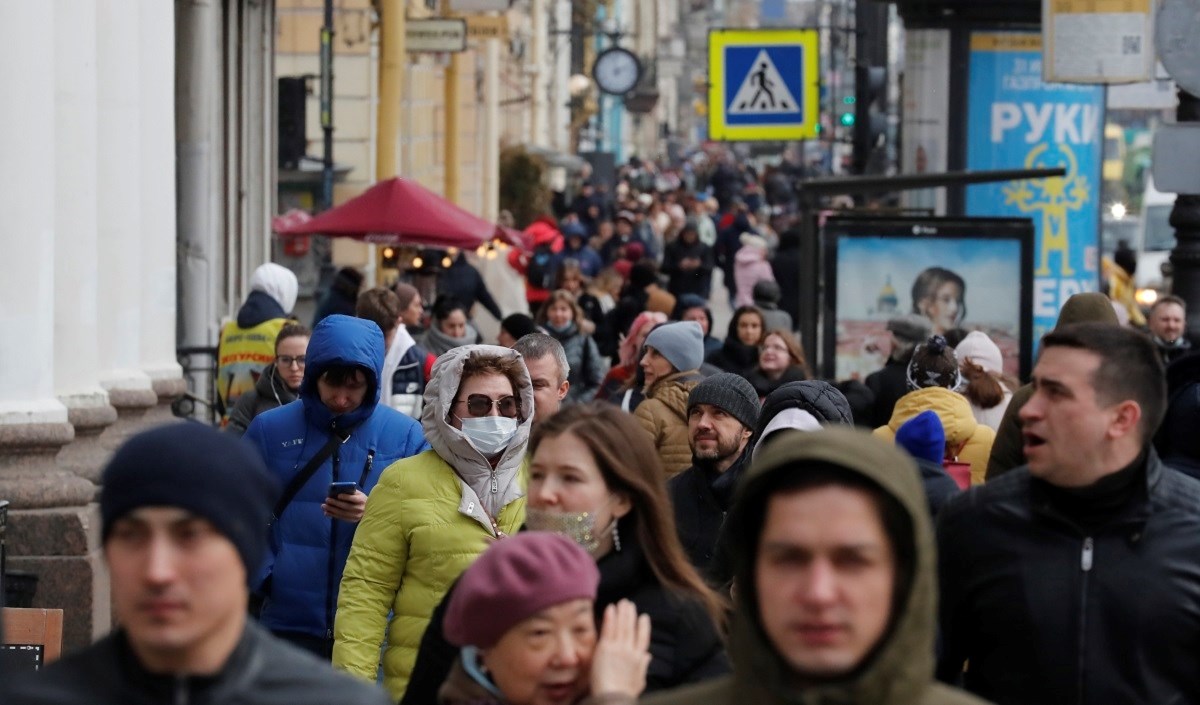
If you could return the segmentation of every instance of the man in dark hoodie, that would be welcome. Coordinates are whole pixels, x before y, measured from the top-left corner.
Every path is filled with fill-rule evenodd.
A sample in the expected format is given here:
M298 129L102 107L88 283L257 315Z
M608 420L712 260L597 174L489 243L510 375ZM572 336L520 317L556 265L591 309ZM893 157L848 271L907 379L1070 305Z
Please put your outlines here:
M475 303L479 303L499 322L505 317L492 295L479 271L468 261L464 251L459 251L452 261L450 266L439 275L437 283L438 296L446 295L464 303L467 307L469 318L473 320Z
M677 530L690 561L703 575L709 567L725 516L732 501L737 482L749 458L748 447L759 417L758 395L746 379L735 374L722 372L709 377L695 386L689 394L687 406L689 441L694 464L669 482L668 487L675 513Z
M224 424L242 394L254 391L258 377L275 358L275 343L295 304L298 291L297 277L289 269L274 263L266 263L256 269L250 279L250 293L238 312L236 320L225 323L221 331L217 357L217 403Z
M1015 391L1001 421L991 448L986 474L986 480L991 480L1026 463L1018 413L1034 393L1033 384L1026 384ZM1074 294L1063 304L1054 331L1075 323L1093 322L1120 325L1108 296L1093 292Z
M780 289L779 308L789 314L793 322L799 320L799 306L801 286L801 244L802 232L798 227L792 226L779 234L779 246L771 260L771 265L775 280L778 284Z
M336 272L325 293L319 301L313 321L313 328L326 317L335 314L354 316L358 294L364 280L363 274L353 267L346 266L341 268Z
M1154 438L1154 445L1161 458L1167 465L1200 480L1200 434L1195 432L1200 425L1200 353L1193 353L1179 358L1167 368L1166 376L1169 404L1165 417Z
M781 287L776 281L764 279L756 282L752 290L753 303L762 311L766 330L781 330L790 332L794 330L792 316L778 306L781 296Z
M771 705L778 703L840 703L844 705L942 705L982 703L971 696L933 681L935 622L935 550L924 494L913 463L902 451L858 431L831 427L818 433L783 431L757 456L742 479L727 525L736 545L745 548L735 556L736 585L729 651L734 664L734 674L642 700L648 705Z
M661 271L669 277L668 290L677 297L688 295L697 295L704 299L710 297L712 272L715 263L712 248L699 240L698 228L694 221L688 221L673 241L666 245Z

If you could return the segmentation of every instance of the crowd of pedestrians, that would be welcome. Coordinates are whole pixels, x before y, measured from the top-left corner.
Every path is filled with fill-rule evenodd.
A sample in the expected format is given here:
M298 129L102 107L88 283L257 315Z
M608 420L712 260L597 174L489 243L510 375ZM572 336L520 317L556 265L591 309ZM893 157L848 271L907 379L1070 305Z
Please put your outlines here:
M296 281L274 264L260 267L239 317L224 328L226 429L180 424L137 434L110 460L101 496L104 547L119 627L109 637L31 677L6 683L5 703L229 702L574 705L721 703L1200 703L1200 479L1200 354L1191 354L1183 301L1168 296L1147 312L1145 333L1122 324L1105 294L1076 294L1040 344L1028 385L1006 372L1002 347L983 330L963 330L967 282L931 267L910 312L891 316L882 367L861 380L816 380L795 331L795 261L785 188L719 158L704 173L666 174L641 161L624 168L615 192L587 183L577 198L526 228L533 250L511 254L530 309L504 316L468 260L456 255L429 309L410 283L360 290L340 271L312 331L290 320ZM501 322L499 337L486 341L472 321L477 305ZM713 330L714 297L735 308L724 336Z

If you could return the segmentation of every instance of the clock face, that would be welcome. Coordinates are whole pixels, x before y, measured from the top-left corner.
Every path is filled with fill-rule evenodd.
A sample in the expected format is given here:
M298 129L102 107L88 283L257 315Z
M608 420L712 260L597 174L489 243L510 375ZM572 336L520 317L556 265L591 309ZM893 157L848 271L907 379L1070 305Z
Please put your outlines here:
M600 90L610 94L621 95L627 93L634 88L640 76L640 65L635 55L627 50L619 48L612 48L603 52L596 58L593 69L593 75Z

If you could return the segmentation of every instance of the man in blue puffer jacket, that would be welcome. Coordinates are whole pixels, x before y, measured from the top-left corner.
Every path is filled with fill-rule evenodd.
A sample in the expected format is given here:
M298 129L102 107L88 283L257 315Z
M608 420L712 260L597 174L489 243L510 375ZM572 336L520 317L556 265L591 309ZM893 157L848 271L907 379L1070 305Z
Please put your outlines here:
M286 487L335 434L346 437L297 492L272 526L267 557L253 585L265 600L260 620L273 633L327 659L332 655L332 633L338 589L358 521L362 517L368 495L384 469L396 461L430 449L418 422L380 403L380 378L385 354L383 333L374 322L342 315L331 315L316 325L309 343L299 400L257 416L243 437L254 445L282 487ZM355 482L355 492L329 497L332 482Z

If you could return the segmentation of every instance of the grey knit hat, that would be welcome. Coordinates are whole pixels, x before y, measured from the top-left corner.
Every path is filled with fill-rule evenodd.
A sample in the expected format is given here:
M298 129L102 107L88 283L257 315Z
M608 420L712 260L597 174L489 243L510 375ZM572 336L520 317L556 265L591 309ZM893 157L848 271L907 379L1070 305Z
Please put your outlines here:
M893 333L895 337L909 343L920 343L926 340L932 333L932 322L926 317L916 314L905 314L891 318L887 324L887 330Z
M703 362L704 356L703 334L701 326L696 321L684 321L665 324L654 328L645 341L645 346L653 348L671 363L677 371L697 370Z
M689 410L697 404L709 404L719 408L733 416L744 426L752 430L756 428L760 411L759 397L753 386L742 376L725 371L708 377L695 386L689 394L687 406Z

